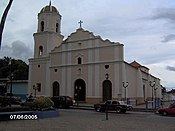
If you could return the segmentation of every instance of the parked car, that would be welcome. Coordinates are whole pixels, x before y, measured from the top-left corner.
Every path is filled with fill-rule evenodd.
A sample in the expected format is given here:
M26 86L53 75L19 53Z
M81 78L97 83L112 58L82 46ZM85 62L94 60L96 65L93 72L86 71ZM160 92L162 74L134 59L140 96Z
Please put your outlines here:
M50 99L54 102L54 106L52 107L59 108L70 108L68 107L73 106L73 101L71 97L67 96L55 96Z
M15 96L12 94L10 99L10 93L6 93L8 94L2 95L0 97L0 105L2 106L6 106L10 104L16 104L16 105L20 104L22 100L21 99L20 97Z
M171 115L175 115L175 102L171 104L167 107L166 108L162 108L158 109L158 113L164 116Z
M104 103L96 104L94 105L94 109L98 112L104 111L103 112L107 110L116 111L118 113L125 113L127 110L127 105L123 104L125 105L119 103L119 101L115 100L108 100Z
M132 111L133 110L133 106L128 104L124 101L120 101L118 102L122 105L126 105L127 107L127 111Z

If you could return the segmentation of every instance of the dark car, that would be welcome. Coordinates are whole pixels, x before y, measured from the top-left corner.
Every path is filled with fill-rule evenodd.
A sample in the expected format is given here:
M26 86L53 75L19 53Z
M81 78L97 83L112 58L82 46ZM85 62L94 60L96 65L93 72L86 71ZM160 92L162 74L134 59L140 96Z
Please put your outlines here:
M162 108L158 109L158 113L165 116L170 115L175 115L175 102L171 104L167 107L166 108Z
M71 97L67 96L55 96L50 99L54 102L54 106L52 107L59 108L70 108L68 107L73 106L73 101Z
M103 112L107 110L116 111L118 113L125 113L127 110L127 105L123 105L118 102L120 101L114 100L109 100L104 103L96 104L95 103L94 107L97 112L103 111Z
M1 95L0 98L0 105L2 106L6 106L10 104L16 104L17 105L21 103L21 98L13 95L12 93L11 97L9 93L5 94L7 95Z

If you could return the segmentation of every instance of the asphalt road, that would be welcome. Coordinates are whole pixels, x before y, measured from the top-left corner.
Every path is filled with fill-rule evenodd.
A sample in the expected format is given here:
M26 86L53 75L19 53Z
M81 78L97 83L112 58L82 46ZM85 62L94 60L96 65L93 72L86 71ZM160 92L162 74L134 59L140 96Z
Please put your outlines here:
M0 124L0 131L11 131L15 130L20 131L29 131L27 130L34 131L175 131L175 117L163 116L158 115L153 113L143 112L128 112L125 114L108 113L108 120L106 120L106 115L105 113L101 113L90 110L83 110L67 109L63 109L61 110L60 111L60 116L55 118L51 118L34 120L21 120L5 121L1 121Z

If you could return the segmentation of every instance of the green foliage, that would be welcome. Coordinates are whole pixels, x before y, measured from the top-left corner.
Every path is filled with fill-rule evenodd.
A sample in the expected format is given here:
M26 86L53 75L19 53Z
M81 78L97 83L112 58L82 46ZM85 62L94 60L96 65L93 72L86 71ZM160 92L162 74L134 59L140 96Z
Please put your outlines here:
M49 108L53 106L54 104L51 99L47 97L42 96L37 98L34 100L34 106L38 108L42 108L40 109L45 108Z
M28 78L28 72L29 68L27 64L21 60L18 60L8 58L10 57L5 57L2 59L0 59L0 78L10 78L10 75L12 72L13 76L13 80L27 80ZM10 63L9 65L10 61L11 59L11 65Z

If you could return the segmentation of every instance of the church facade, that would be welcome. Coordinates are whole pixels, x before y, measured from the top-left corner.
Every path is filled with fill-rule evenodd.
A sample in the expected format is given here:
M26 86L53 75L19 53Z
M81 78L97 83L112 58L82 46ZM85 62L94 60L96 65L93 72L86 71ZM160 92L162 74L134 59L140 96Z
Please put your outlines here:
M40 13L38 15L38 27L37 32L33 34L34 38L34 57L29 60L29 85L28 92L36 95L37 96L46 96L50 97L55 96L71 96L73 99L84 102L91 103L101 102L110 99L116 99L120 100L129 99L137 100L138 104L144 102L146 99L161 98L161 90L160 79L150 74L149 73L149 69L146 67L141 65L135 61L131 63L124 62L124 53L123 51L124 45L118 42L112 42L108 40L104 40L99 36L94 35L93 33L86 30L82 28L82 23L80 20L80 27L76 31L72 33L65 39L61 33L61 16L56 8L50 4L41 9Z

